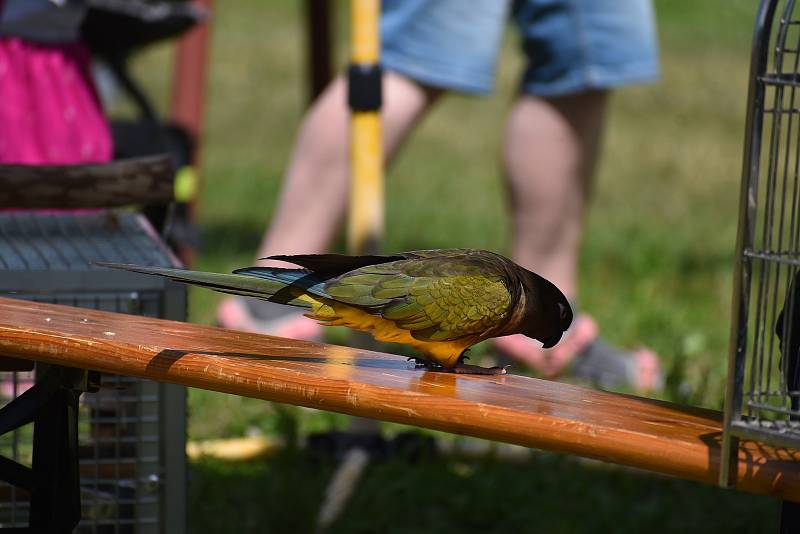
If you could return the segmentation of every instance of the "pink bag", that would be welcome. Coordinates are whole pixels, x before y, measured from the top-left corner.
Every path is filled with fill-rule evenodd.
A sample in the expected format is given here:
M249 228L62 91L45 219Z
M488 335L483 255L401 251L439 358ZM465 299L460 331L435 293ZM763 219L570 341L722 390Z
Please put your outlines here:
M90 56L87 48L82 43L50 44L38 44L14 37L0 37L0 163L41 164L72 164L109 161L112 157L112 141L109 127L91 77Z

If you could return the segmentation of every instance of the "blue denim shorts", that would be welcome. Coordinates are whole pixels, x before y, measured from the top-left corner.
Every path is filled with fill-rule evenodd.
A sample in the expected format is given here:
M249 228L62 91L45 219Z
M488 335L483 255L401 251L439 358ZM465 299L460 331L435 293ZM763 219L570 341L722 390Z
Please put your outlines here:
M543 96L555 96L655 80L659 74L657 41L651 0L460 0L383 0L381 23L382 55L381 62L385 68L427 85L471 93L488 93L493 87L500 43L509 17L515 22L521 38L521 46L527 60L521 83L522 91Z

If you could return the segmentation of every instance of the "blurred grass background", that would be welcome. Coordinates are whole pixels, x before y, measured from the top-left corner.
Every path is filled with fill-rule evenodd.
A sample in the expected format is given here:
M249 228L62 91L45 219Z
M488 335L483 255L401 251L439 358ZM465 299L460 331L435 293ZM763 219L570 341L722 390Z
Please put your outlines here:
M656 0L663 76L659 84L618 90L613 97L581 261L580 305L595 315L607 339L624 346L648 345L661 355L669 380L663 399L721 409L723 398L746 91L752 25L757 2L749 0ZM409 531L682 532L694 526L708 532L776 530L777 502L543 454L522 465L509 466L489 459L464 466L457 460L426 461L413 465L400 458L372 467L336 530L344 532ZM195 267L226 272L250 262L271 213L306 100L302 3L286 0L224 0L215 9L206 137L204 143L204 186L198 212L205 245ZM447 97L436 107L389 170L386 250L466 246L508 252L509 230L499 158L505 114L515 90L521 62L514 33L507 35L495 93L487 98ZM197 532L309 531L333 465L294 449L268 461L238 465L206 460L193 465L189 519ZM244 435L250 431L275 435L343 427L343 417L200 391L190 391L191 439ZM172 51L162 46L140 55L135 70L165 107ZM192 288L190 318L211 324L219 294ZM338 8L339 62L346 56L346 2Z

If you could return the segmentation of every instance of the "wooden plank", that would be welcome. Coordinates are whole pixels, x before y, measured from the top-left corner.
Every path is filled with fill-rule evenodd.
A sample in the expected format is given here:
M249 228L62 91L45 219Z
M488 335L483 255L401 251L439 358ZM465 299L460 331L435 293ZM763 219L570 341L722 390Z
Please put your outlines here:
M466 376L418 370L400 356L245 333L198 325L0 298L0 354L157 380L189 386L402 423L588 457L712 484L716 482L719 461L722 417L719 412L513 375L497 376ZM745 442L740 447L739 489L800 501L800 452Z
M167 204L173 200L173 166L169 155L155 155L99 164L67 165L0 165L0 208L42 209L47 208L69 209L84 208L106 208L136 204Z

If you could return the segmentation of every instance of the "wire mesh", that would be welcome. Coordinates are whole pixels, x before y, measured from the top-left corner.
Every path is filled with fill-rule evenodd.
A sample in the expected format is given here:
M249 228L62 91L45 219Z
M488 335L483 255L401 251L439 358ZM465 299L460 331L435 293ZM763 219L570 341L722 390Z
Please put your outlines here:
M168 266L174 261L140 217L132 213L19 213L0 213L0 293L18 298L79 307L157 317L182 318L166 312L170 298L164 290L153 287L135 288L141 278L127 278L124 284L117 275L91 267L90 261L115 261ZM127 377L103 374L99 392L82 394L79 412L79 467L81 486L82 520L76 532L121 534L128 533L165 532L164 510L169 507L164 490L165 476L172 470L165 464L168 454L164 448L168 431L182 434L169 442L183 447L183 421L170 421L163 417L164 386L154 382ZM0 527L24 527L28 525L29 494L0 481ZM0 454L30 467L32 458L32 424L0 437ZM34 373L0 373L0 404L7 403L33 384Z

